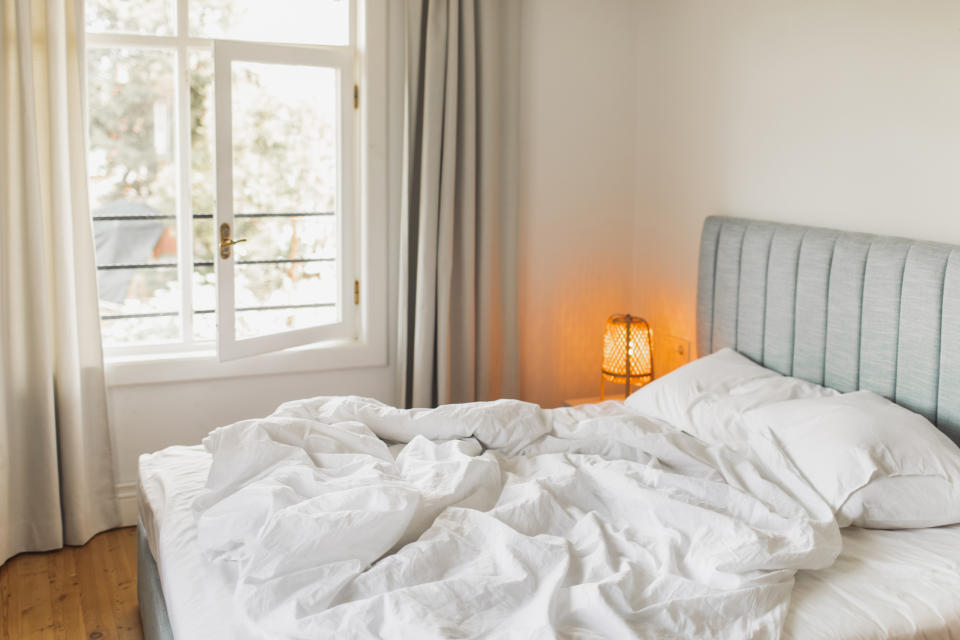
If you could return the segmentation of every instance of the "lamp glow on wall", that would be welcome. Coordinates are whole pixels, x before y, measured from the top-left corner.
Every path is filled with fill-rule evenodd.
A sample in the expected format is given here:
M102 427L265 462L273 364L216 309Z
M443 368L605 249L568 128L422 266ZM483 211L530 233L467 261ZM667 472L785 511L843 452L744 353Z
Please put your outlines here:
M625 397L631 393L631 385L644 385L653 380L652 331L645 319L629 315L611 315L607 322L604 336L601 387L601 400L604 396L605 381L625 384Z

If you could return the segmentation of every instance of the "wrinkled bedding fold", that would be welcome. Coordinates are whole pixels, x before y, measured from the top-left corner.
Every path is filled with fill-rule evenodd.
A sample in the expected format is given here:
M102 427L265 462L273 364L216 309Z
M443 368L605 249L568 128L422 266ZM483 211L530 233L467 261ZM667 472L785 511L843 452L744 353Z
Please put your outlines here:
M663 422L632 413L612 414L590 407L550 410L511 400L404 411L358 397L320 398L287 403L266 419L245 421L215 430L203 441L213 460L206 487L194 504L199 543L209 560L228 566L238 576L235 597L247 625L262 637L504 638L779 637L787 613L796 570L828 567L840 551L840 533L830 508L793 468L771 438L735 448L707 444Z

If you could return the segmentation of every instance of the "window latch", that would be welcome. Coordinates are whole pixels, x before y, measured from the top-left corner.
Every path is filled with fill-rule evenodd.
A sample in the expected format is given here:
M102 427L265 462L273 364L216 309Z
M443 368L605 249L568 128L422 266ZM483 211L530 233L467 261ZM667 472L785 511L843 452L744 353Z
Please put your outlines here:
M228 259L231 255L231 247L236 244L246 242L246 239L232 239L230 226L227 222L220 225L220 244L219 242L220 256L223 259Z

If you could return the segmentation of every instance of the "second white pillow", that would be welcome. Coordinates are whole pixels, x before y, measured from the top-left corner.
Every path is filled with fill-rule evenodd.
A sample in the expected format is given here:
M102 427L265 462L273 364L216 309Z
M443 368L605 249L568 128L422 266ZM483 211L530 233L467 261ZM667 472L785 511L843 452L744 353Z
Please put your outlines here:
M795 400L773 404L750 411L743 416L751 432L769 431L804 476L834 509L840 526L854 525L869 528L893 529L931 527L960 522L960 448L925 418L867 390L828 398Z

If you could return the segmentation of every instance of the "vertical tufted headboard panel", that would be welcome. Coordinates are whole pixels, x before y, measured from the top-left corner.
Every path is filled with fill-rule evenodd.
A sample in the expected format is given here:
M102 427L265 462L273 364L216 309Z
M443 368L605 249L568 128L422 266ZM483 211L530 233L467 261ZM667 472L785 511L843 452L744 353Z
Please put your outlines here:
M717 216L706 219L701 236L697 308L697 345L701 356L728 346L773 370L847 392L862 389L873 391L929 418L954 440L960 442L960 247L896 238Z

